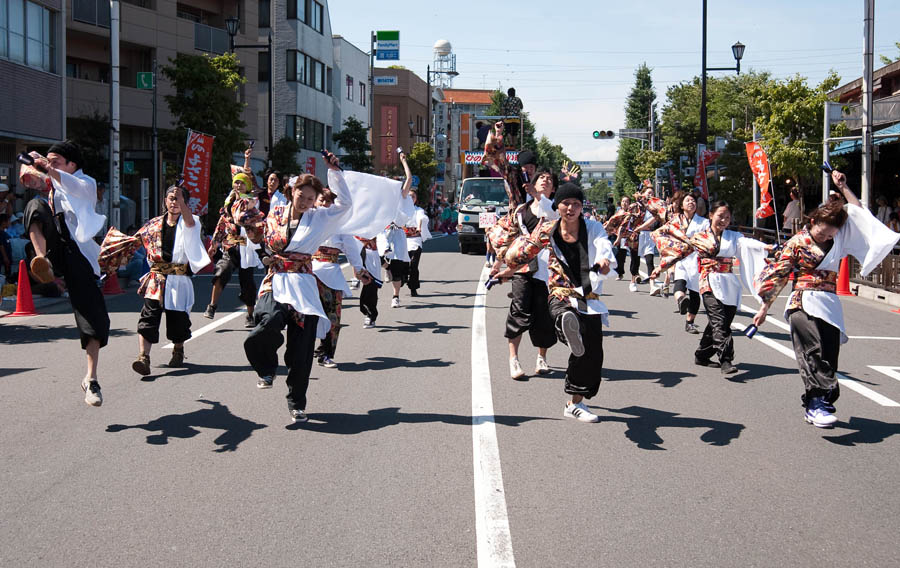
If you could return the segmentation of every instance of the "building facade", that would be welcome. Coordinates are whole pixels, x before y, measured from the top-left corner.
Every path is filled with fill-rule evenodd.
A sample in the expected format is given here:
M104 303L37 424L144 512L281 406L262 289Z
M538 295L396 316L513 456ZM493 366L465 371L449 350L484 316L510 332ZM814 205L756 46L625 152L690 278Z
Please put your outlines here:
M396 150L400 146L409 153L413 143L427 141L427 83L408 69L386 69L376 68L374 72L375 82L374 88L373 151L373 162L376 173L386 172L401 167Z
M359 121L366 130L369 124L369 110L371 93L369 87L369 55L339 35L335 35L333 39L334 61L334 108L333 129L335 133L343 129L345 120L351 117ZM344 150L333 143L329 137L327 147L340 156L346 154Z
M0 92L0 182L9 186L16 198L15 210L20 211L24 208L25 193L18 183L16 156L19 152L38 147L45 147L65 136L65 88L64 71L66 30L64 25L65 6L62 0L0 0L0 73L6 86Z

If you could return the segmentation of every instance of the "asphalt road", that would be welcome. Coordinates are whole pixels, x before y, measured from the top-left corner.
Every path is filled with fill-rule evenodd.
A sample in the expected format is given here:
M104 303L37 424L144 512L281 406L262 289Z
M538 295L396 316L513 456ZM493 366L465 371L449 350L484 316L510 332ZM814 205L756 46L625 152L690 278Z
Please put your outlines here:
M836 429L819 430L802 421L801 390L787 331L772 321L752 340L736 336L737 374L724 379L717 370L692 365L697 336L687 335L671 301L628 292L626 282L610 282L604 290L612 324L604 338L604 385L589 405L602 417L598 425L563 419L563 370L568 353L561 344L550 351L551 374L519 382L509 380L503 327L509 301L504 287L477 294L484 257L459 255L453 237L429 241L422 259L423 285L419 298L402 297L402 308L389 309L390 293L382 291L377 329L362 329L356 299L346 301L335 370L314 366L306 425L291 425L285 402L283 372L272 390L259 390L243 355L243 316L225 319L238 308L236 277L226 291L213 327L200 315L209 293L209 276L197 277L193 340L187 344L187 368L165 368L170 351L157 345L151 354L154 375L141 379L129 367L137 352L135 328L141 301L134 292L107 298L114 334L101 355L102 408L85 406L79 384L84 365L71 312L64 303L32 318L0 318L0 449L0 566L488 566L490 561L521 566L885 566L897 564L900 434L900 391L900 316L885 306L856 298L844 299L850 342L842 351L840 369L844 376ZM530 372L536 352L524 339L522 365ZM735 324L744 327L750 315L740 314Z

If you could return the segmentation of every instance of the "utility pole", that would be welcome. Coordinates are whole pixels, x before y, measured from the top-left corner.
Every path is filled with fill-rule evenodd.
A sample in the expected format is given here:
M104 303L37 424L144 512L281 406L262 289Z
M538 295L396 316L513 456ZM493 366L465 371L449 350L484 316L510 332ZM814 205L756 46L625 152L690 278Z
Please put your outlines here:
M158 100L157 99L157 60L154 58L152 66L153 89L152 106L152 142L153 164L151 208L154 213L160 210L159 195L160 197L158 138L157 107Z
M862 79L862 124L861 201L864 207L868 207L869 203L873 171L872 156L872 134L873 102L872 98L873 78L874 24L874 0L864 0L865 5L864 24L864 69Z
M376 37L376 33L372 30L371 35L369 81L369 121L370 143L373 160L373 167L375 163L376 149L374 129L374 66Z
M119 0L110 0L110 48L111 60L110 109L111 120L110 147L110 183L112 211L112 218L111 225L122 229L120 209L120 117L119 82L120 78L119 51L120 7Z

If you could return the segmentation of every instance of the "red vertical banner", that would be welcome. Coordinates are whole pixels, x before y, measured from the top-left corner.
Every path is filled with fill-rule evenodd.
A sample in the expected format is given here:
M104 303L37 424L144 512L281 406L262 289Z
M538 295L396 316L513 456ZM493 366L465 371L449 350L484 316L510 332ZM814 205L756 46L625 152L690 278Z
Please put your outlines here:
M674 175L672 168L668 168L668 174L671 188L671 192L674 193L680 189Z
M315 175L316 171L316 157L307 157L305 165L305 172L309 174Z
M772 202L772 195L770 191L770 184L771 180L770 169L766 153L760 144L754 141L746 143L746 152L751 170L760 188L760 205L754 215L758 218L766 218L775 214Z
M460 116L460 146L463 150L472 148L470 127L471 115L467 113L462 113ZM483 148L479 149L483 151Z
M381 106L381 129L380 138L381 160L382 165L397 165L397 160L395 149L397 146L397 128L398 106Z
M707 166L715 161L721 153L704 149L700 154L698 158L697 170L695 176L695 186L700 188L702 197L706 200L709 201L708 183L706 171Z
M183 168L184 187L190 192L189 206L195 215L203 215L208 212L209 184L212 155L211 154L214 138L215 137L190 130L188 132Z

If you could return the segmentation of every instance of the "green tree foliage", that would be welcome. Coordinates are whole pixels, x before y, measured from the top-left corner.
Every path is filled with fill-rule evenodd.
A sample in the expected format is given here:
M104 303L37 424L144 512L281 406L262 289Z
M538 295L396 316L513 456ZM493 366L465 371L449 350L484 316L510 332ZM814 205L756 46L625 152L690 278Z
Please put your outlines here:
M739 75L708 78L707 89L708 146L712 145L716 136L731 136L732 118L735 122L734 138L750 140L753 121L761 114L757 96L771 83L770 73L753 71ZM677 163L681 155L689 156L693 163L695 159L698 140L701 92L701 82L699 77L667 88L666 101L662 109L662 121L660 128L663 149L668 159Z
M652 81L651 70L646 64L641 64L635 72L635 84L627 100L625 109L626 121L625 127L646 129L649 121L651 105L655 106L654 101L656 96ZM632 139L620 140L614 180L614 186L616 194L631 193L640 181L635 174L635 167L637 163L637 156L641 148L641 141Z
M648 179L652 180L656 174L656 169L661 167L666 160L666 154L662 151L652 151L647 148L639 151L635 159L634 175L640 180Z
M342 163L350 170L367 173L372 173L373 169L371 154L371 146L368 140L368 134L367 130L360 121L351 116L345 120L343 130L332 135L332 139L347 153L341 157Z
M840 84L840 77L832 71L818 86L812 87L807 84L806 78L796 75L787 79L774 81L757 93L761 112L755 123L775 176L782 178L789 177L796 181L798 187L818 184L819 166L822 161L822 151L824 104L828 99L827 93Z
M727 201L731 204L734 210L734 223L741 225L752 225L752 203L753 195L751 190L753 182L752 174L746 154L745 143L741 141L729 141L717 162L721 175L719 180L713 175L709 180L709 188L710 194ZM777 203L780 209L784 204L779 201Z
M295 175L301 171L301 167L297 161L297 154L300 150L300 146L293 138L287 137L283 137L274 144L272 149L269 153L270 167L285 174L290 174Z
M175 95L166 95L165 99L175 119L175 130L164 134L161 138L162 147L183 157L188 128L214 136L210 177L209 218L216 218L218 210L231 187L230 166L233 154L243 150L247 136L241 129L247 126L240 117L245 105L237 100L237 90L246 81L238 71L238 61L234 54L227 54L214 57L207 55L188 55L180 53L169 59L170 65L161 68L162 75L169 80L175 89Z
M409 155L407 157L408 164L413 175L417 176L419 180L417 195L417 203L421 204L426 203L430 195L430 189L432 181L437 173L437 164L434 151L430 144L423 142L419 142L414 144Z
M561 145L554 145L547 136L542 136L535 146L536 159L538 167L545 167L554 172L560 172L563 161L574 161L566 155Z
M900 60L900 56L893 59L887 56L880 55L881 62L885 65L890 65L890 64ZM900 52L900 42L895 42L896 47Z
M69 118L67 122L67 136L80 147L84 163L79 165L86 173L101 182L106 182L109 178L109 160L108 155L111 125L108 117L94 111L92 115Z

